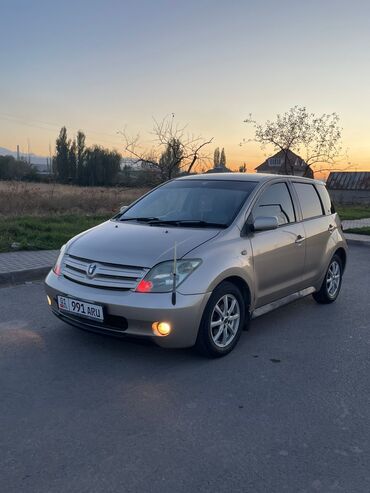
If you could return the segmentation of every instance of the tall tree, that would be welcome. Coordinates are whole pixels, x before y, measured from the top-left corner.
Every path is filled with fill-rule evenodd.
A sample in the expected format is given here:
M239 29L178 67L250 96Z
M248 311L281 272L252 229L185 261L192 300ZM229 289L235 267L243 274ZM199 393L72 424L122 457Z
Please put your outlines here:
M54 172L60 182L67 183L69 178L70 171L69 162L69 150L70 144L68 140L67 134L67 130L65 126L63 126L60 131L58 138L56 140L56 154L54 158Z
M308 112L305 107L295 106L283 114L278 114L274 120L260 123L250 117L244 121L253 126L254 132L254 139L263 149L270 145L276 151L282 151L284 156L284 173L289 174L294 174L294 163L290 162L290 150L300 155L306 163L305 176L310 168L316 171L326 171L332 169L339 159L343 158L341 140L341 129L339 125L339 117L336 113L317 115Z
M220 160L219 165L224 168L226 168L226 157L224 148L223 147L220 155Z
M218 146L214 151L214 155L213 159L214 167L215 168L220 166L220 151Z
M168 143L166 148L159 159L158 166L160 170L162 179L167 180L172 178L176 176L180 173L180 164L183 158L183 151L181 143L179 140L174 138Z
M77 148L76 141L74 140L69 143L68 156L68 165L69 169L68 182L71 183L75 183L76 181L77 169Z
M85 178L84 185L95 186L110 186L116 183L118 172L120 171L121 155L115 151L110 151L99 146L94 146L86 149L85 164Z
M85 165L86 153L85 141L86 137L84 133L80 130L79 130L76 137L76 141L77 151L76 155L77 161L77 181L79 185L83 184L84 178Z

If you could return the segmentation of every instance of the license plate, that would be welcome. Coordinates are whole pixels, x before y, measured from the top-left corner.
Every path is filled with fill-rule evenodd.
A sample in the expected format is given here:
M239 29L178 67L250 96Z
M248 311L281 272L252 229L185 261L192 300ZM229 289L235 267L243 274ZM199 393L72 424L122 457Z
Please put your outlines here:
M103 311L102 306L90 303L79 300L61 296L58 296L58 306L60 310L67 311L76 315L102 321L104 320Z

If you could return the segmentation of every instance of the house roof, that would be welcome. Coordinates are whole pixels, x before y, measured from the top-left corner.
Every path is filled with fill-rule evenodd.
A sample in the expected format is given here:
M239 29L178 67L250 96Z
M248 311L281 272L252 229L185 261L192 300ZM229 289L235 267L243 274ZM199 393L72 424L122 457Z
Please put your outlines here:
M270 168L269 159L282 158L284 158L284 151L281 150L269 157L261 164L254 169L256 170L266 168ZM287 155L290 162L292 164L296 167L296 161L298 158L299 162L304 161L301 157L290 150L287 150Z
M370 190L370 172L331 172L326 183L328 189L335 190Z

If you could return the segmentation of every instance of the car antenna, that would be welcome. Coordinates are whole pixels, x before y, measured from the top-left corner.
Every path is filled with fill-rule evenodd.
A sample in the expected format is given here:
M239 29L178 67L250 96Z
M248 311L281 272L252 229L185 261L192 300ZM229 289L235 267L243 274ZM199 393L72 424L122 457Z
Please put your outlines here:
M173 278L172 295L171 300L172 298L172 305L176 305L176 281L177 261L177 245L175 240L174 246L174 250L173 269Z

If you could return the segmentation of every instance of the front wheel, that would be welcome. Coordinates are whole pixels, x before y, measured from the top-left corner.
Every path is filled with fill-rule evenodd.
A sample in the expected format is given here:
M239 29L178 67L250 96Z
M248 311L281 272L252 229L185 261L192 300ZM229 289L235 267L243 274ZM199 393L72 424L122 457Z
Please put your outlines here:
M338 255L334 255L330 262L329 266L326 273L322 284L320 290L316 292L312 295L316 302L323 304L327 304L331 303L335 301L339 294L342 282L343 268L342 261Z
M202 318L196 343L196 349L203 354L209 357L220 357L229 353L236 345L240 337L245 321L245 303L239 289L233 284L227 281L220 284L213 292L207 304Z

